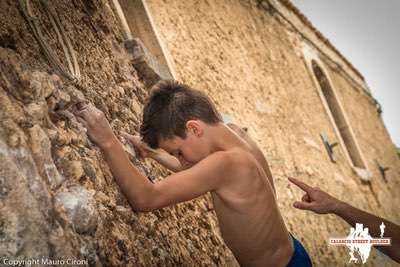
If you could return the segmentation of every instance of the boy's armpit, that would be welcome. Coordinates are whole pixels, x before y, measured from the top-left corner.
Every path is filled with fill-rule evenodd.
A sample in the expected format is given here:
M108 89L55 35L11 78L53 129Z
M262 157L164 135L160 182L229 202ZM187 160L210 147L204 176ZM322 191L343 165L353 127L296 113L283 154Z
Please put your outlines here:
M147 204L145 210L153 210L181 202L190 200L200 196L210 191L216 190L224 183L230 172L233 160L232 155L228 152L216 152L207 157L196 164L193 167L171 175L158 182L153 185L154 190L148 198Z

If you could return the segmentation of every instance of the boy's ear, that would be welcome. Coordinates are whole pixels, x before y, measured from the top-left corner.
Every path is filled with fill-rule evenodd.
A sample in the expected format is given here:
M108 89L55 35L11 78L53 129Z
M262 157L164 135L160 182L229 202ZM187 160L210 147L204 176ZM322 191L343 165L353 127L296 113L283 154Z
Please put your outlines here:
M202 126L199 122L198 120L190 120L186 122L186 127L187 131L193 133L195 136L200 137L202 136L204 131L203 130Z

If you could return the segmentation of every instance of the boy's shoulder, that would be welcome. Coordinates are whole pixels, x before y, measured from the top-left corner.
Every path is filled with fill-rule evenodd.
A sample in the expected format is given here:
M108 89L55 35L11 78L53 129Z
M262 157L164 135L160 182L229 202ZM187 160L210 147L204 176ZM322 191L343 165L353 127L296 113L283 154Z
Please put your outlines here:
M220 151L216 152L209 156L210 157L211 157L217 161L223 166L227 168L232 171L232 170L235 171L239 169L244 170L252 168L255 166L255 160L252 154L245 150L241 148L235 148L224 151Z

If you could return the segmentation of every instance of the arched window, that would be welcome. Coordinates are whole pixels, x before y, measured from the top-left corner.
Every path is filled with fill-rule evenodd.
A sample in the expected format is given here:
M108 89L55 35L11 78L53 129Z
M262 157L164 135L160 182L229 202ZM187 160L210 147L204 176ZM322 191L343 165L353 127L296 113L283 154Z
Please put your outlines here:
M366 169L366 167L353 135L350 127L345 117L344 111L343 111L338 99L326 75L322 69L315 60L312 60L311 63L312 70L319 84L320 89L328 107L337 129L348 153L353 165L354 166L359 168Z

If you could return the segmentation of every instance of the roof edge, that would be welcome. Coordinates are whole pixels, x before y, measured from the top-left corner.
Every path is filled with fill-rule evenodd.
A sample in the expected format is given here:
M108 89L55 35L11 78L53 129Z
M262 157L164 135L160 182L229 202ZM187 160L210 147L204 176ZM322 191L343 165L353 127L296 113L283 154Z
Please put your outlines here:
M289 0L278 0L281 4L285 6L286 8L294 13L305 26L309 27L319 40L320 40L326 45L343 60L350 69L360 78L361 78L364 83L365 83L365 79L364 77L352 64L345 56L341 54L339 50L319 31L303 13Z

